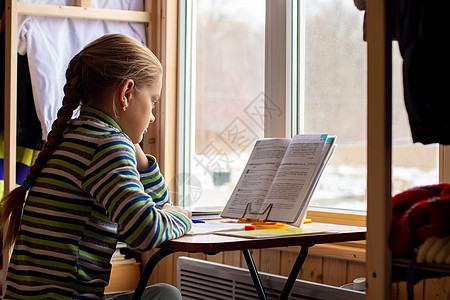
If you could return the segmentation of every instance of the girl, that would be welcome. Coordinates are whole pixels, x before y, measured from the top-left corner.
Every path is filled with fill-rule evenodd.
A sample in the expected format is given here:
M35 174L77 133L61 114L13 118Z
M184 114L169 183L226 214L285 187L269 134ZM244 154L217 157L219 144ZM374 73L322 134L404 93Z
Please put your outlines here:
M15 243L9 266L6 282L6 298L61 299L104 298L104 287L108 284L111 267L110 260L119 237L125 241L130 248L140 251L150 250L164 241L181 236L191 229L190 212L171 205L165 183L154 157L144 154L139 144L148 127L155 119L152 113L153 106L160 96L162 81L162 66L151 51L137 41L124 35L113 34L102 37L88 45L70 61L66 74L63 104L48 136L47 141L22 185L11 192L2 201L1 226L11 217L4 247L8 248ZM164 299L169 299L171 295L180 298L179 292L172 286L159 286L148 293L158 294ZM81 105L79 117L72 120L73 113Z

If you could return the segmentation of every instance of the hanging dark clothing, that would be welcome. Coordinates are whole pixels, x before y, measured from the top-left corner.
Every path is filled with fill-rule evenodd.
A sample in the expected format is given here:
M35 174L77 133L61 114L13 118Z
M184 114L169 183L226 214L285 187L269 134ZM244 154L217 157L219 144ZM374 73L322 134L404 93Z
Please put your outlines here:
M401 54L403 58L403 77L405 105L407 110L413 141L425 144L438 143L446 145L450 144L450 119L448 115L450 111L450 95L448 89L450 82L449 68L450 64L449 50L445 44L445 38L448 34L448 26L446 20L447 11L445 1L441 4L434 1L424 0L396 0L394 6L395 30L394 34L398 41Z

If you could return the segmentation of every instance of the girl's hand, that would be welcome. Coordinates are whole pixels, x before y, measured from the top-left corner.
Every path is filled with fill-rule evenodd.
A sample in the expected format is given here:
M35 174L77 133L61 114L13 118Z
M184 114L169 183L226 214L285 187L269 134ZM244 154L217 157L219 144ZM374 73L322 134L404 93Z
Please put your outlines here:
M166 203L161 209L170 210L181 213L185 215L190 218L192 217L192 212L188 210L186 210L178 206L173 206L168 203Z

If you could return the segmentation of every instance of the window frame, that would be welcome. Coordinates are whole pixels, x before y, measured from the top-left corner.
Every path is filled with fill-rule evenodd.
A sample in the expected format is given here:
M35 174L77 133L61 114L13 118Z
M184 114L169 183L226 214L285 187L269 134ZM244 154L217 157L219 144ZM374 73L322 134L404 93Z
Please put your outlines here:
M186 137L186 132L192 132L191 121L191 107L195 105L187 106L185 100L188 96L191 100L194 92L195 85L186 81L188 77L193 77L191 68L193 64L186 61L191 57L191 49L190 40L187 36L188 32L193 32L192 27L192 15L193 7L187 5L189 0L179 1L179 10L178 17L179 21L178 40L178 81L177 114L177 149L176 154L177 174L178 172L176 185L178 198L177 201L178 205L183 205L182 200L185 194L184 174L190 169L189 161L185 158L190 156L192 144ZM185 147L186 143L189 143L189 147ZM191 16L191 20L186 16Z

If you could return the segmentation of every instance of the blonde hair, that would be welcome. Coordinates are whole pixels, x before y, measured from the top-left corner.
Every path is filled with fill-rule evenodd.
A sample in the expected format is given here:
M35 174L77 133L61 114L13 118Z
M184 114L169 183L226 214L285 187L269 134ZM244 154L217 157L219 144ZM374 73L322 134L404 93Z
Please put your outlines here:
M119 86L125 81L131 78L134 82L136 90L140 91L143 87L154 84L162 72L162 66L154 54L146 47L135 39L119 34L108 34L94 41L72 58L66 72L66 83L64 87L64 96L62 105L57 114L57 119L52 123L52 128L47 137L47 141L35 162L31 167L26 177L27 185L35 180L46 163L62 141L64 131L75 110L81 105L96 101L109 91ZM19 231L20 219L27 191L27 187L21 186L12 191L1 200L0 228L4 226L9 217L10 221L3 247L8 250L14 242Z

